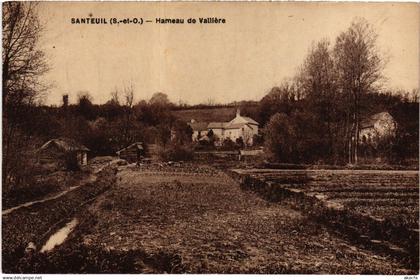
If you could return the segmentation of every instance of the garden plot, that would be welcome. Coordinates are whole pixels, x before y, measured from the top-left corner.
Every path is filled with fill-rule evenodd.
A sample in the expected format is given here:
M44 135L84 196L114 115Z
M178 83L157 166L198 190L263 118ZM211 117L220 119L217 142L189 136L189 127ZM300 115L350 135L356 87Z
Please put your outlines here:
M255 169L251 170L233 170L233 175L241 179L243 187L250 188L258 192L268 199L273 200L279 200L293 197L295 206L337 228L342 227L346 233L352 232L359 235L366 235L368 239L378 239L391 242L409 251L408 255L418 259L419 195L419 179L417 171L391 171L369 170L274 170Z

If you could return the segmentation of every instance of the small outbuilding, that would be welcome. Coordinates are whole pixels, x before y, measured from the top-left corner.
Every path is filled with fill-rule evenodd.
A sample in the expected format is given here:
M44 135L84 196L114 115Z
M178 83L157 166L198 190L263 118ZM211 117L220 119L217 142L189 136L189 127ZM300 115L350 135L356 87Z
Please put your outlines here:
M52 139L48 141L39 148L38 153L38 157L41 164L52 164L57 165L57 167L65 168L69 169L82 166L87 165L88 161L88 153L90 150L86 147L73 139L67 138L59 138L55 139Z
M145 151L144 146L142 142L136 142L132 144L116 152L116 153L119 157L120 158L125 160L131 163L136 162L138 162L141 158L145 156Z
M360 134L360 139L363 143L372 141L387 136L395 136L397 127L397 124L392 115L387 112L382 112L370 116L362 120L361 125Z

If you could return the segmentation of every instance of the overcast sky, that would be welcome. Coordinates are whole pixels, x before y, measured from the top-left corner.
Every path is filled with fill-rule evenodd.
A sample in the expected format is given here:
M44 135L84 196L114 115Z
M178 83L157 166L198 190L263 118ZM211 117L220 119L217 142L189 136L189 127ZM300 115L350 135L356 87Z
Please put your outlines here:
M135 100L149 99L154 92L165 92L173 102L184 101L190 104L205 102L210 98L217 102L229 102L237 100L259 100L274 86L280 84L285 78L292 77L305 57L312 42L325 38L334 41L337 35L348 28L353 18L357 16L366 18L379 33L378 44L382 52L390 59L384 73L389 79L385 87L411 90L419 85L419 8L417 4L375 3L243 3L88 3L43 3L40 7L40 16L45 25L41 46L46 52L51 69L44 79L55 83L47 98L46 104L60 104L64 93L69 93L71 102L76 102L77 91L89 91L95 103L103 103L110 99L110 91L133 82L135 89ZM71 18L84 18L90 15L106 18L109 23L109 17L127 18L140 17L154 21L143 25L71 25ZM164 25L154 23L156 17L165 18L182 18L217 17L226 19L226 24L199 25Z

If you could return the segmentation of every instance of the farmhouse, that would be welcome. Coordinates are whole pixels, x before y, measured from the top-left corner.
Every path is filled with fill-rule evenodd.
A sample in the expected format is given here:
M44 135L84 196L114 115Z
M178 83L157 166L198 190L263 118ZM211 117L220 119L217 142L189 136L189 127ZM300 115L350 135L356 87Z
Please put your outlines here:
M196 122L193 118L189 124L189 125L193 131L192 136L192 140L195 141L199 140L203 137L207 135L208 131L208 127L207 129L208 123L204 122Z
M367 142L374 141L379 138L387 136L395 136L397 124L393 117L387 112L382 112L370 116L361 122L360 137L361 142Z
M143 156L144 158L145 152L144 147L142 142L136 142L132 144L116 152L116 153L120 158L125 160L131 163L139 161Z
M221 144L225 139L229 139L235 142L238 138L242 138L246 145L253 145L253 136L258 134L259 123L249 117L241 116L239 108L238 108L235 118L228 122L215 122L205 123L195 122L193 119L189 124L193 130L192 139L193 141L197 141L201 139L211 130L216 139L217 139L216 144Z
M38 149L38 155L40 163L45 164L52 164L58 167L63 168L69 168L68 164L72 161L79 166L87 165L88 161L87 155L90 150L86 147L76 142L75 140L67 138L59 138L55 139L52 139L48 141Z

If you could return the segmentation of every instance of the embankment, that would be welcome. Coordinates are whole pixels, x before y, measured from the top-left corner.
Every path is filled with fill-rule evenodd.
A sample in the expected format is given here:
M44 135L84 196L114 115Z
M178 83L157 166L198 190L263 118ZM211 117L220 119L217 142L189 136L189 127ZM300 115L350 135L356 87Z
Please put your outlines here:
M3 272L8 273L14 273L21 272L19 267L28 250L38 251L48 238L52 234L86 205L94 200L97 196L110 188L115 184L117 170L115 166L109 165L96 174L96 180L92 182L88 182L76 189L64 195L52 200L42 203L37 203L27 207L20 208L7 215L3 215L2 238L2 264ZM31 241L35 246L35 248L27 248Z

